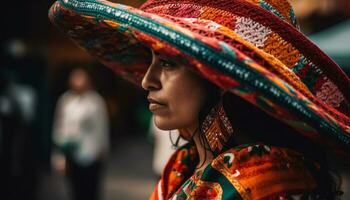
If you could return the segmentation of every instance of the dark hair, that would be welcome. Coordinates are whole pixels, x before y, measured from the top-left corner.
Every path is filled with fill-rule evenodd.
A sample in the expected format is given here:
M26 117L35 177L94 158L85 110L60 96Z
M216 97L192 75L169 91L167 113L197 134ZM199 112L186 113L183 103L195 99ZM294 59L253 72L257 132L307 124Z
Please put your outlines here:
M257 108L241 98L229 92L222 93L220 89L208 81L204 80L204 83L209 95L206 104L199 114L200 125L211 109L220 101L222 101L225 110L231 123L236 130L239 130L253 138L256 141L263 142L264 144L290 148L295 150L303 154L307 158L317 162L320 166L320 170L310 170L318 183L318 187L314 193L308 198L313 199L328 199L326 200L336 199L341 192L339 192L341 178L336 170L330 169L325 151L317 145L308 140L299 134L295 134L295 130L274 118L258 108ZM232 138L229 143L230 147L238 145ZM204 134L200 130L200 137L206 140ZM263 134L261 130L264 130Z

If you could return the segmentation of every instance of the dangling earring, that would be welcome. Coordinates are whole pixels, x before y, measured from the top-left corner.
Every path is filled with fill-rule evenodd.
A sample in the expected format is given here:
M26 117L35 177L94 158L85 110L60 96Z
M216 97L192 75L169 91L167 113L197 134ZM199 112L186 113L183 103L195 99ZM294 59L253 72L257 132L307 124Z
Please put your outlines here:
M176 149L175 150L180 146L178 146L180 139L181 135L180 137L180 134L178 135L175 142L173 141L172 134L171 130L169 130L169 138L172 145L172 149Z
M233 133L233 129L231 123L230 123L223 106L222 102L221 101L215 106L214 106L206 117L202 125L202 129L207 140L211 150L215 153L219 154L223 149L228 142L231 137Z

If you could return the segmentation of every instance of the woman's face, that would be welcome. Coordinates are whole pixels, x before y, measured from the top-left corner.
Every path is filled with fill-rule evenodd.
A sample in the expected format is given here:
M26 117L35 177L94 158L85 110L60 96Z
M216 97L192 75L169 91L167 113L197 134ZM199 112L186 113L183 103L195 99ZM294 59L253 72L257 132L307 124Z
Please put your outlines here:
M201 108L204 104L204 100L206 99L206 93L200 77L183 65L176 63L161 55L152 52L153 56L152 63L148 69L142 81L142 87L149 92L148 97L149 103L149 108L154 115L155 125L159 128L165 130L193 128L194 126L198 125L198 115Z

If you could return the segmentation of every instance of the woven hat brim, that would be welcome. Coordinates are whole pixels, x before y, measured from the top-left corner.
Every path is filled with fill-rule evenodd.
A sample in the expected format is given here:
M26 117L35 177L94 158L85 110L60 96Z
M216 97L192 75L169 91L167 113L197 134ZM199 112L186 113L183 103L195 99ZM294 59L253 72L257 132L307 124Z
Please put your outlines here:
M118 4L111 4L107 2L66 0L56 2L50 10L51 21L91 54L96 57L103 63L114 70L123 77L139 85L139 83L150 62L150 53L149 48L156 50L162 49L164 53L186 59L197 72L214 83L245 99L266 112L291 126L307 137L326 146L337 146L338 148L332 150L340 149L348 153L350 149L350 126L335 119L327 112L318 106L299 91L276 75L258 64L252 59L221 41L210 38L196 38L196 35L182 28L159 16L144 12L138 9ZM99 34L104 34L104 37L98 37Z

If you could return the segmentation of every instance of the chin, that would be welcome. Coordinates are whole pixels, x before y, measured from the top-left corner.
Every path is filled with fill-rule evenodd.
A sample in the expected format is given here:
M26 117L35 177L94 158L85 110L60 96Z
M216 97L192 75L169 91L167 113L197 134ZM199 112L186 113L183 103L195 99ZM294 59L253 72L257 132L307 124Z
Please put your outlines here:
M154 122L157 128L161 129L162 130L171 130L178 129L179 127L175 125L177 124L171 121L173 120L170 120L170 119L158 116L155 115L154 118Z

